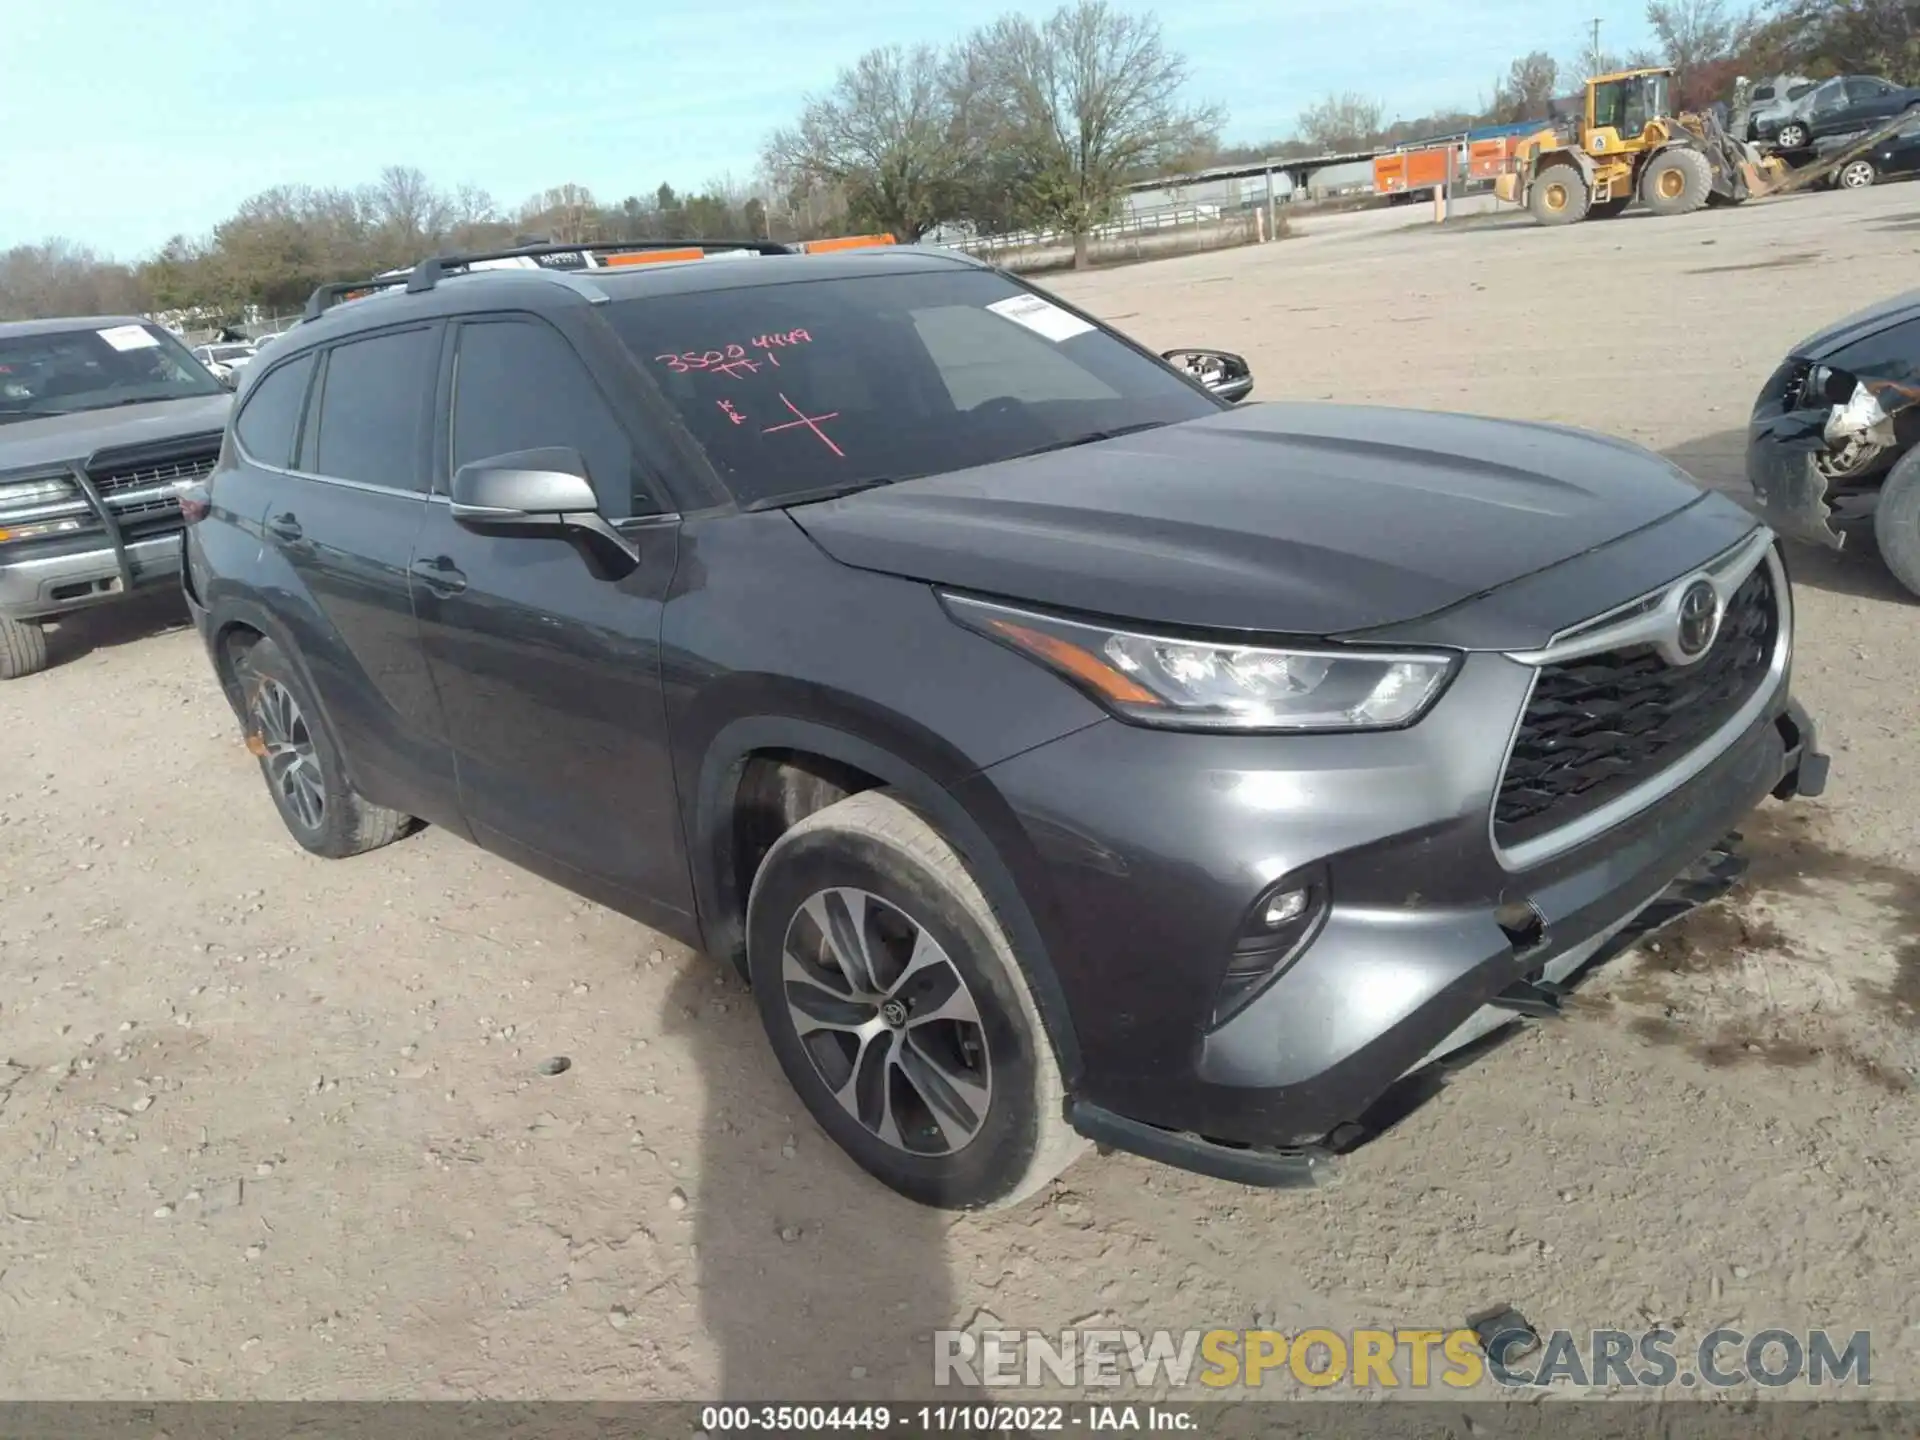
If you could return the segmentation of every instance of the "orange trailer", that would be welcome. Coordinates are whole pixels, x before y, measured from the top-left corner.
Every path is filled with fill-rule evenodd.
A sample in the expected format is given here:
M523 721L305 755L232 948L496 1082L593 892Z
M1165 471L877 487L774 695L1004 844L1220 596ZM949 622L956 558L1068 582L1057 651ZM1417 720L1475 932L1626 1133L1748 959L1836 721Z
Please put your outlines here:
M1439 146L1416 150L1394 152L1376 157L1374 161L1374 189L1381 194L1395 194L1443 186L1447 183L1454 156L1454 146Z

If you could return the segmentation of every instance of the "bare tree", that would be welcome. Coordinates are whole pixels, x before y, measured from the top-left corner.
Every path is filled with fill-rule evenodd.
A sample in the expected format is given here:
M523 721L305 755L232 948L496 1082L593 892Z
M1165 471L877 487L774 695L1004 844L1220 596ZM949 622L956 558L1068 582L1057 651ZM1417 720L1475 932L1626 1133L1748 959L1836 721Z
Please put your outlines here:
M448 228L451 208L447 200L418 168L394 165L385 168L376 182L367 191L364 201L373 227L380 232L384 248L389 248L396 264L409 264L420 258Z
M1509 123L1545 117L1559 77L1559 67L1551 55L1542 51L1535 51L1513 60L1507 76L1496 89L1492 116L1498 123Z
M1301 140L1323 154L1363 149L1371 145L1382 132L1383 108L1379 102L1354 92L1330 95L1301 113L1297 125Z
M960 73L979 90L969 97L967 121L976 155L997 155L1016 172L1024 206L1038 220L1074 235L1076 268L1088 264L1087 232L1110 217L1128 182L1213 152L1225 114L1215 106L1189 104L1183 99L1189 76L1186 59L1166 46L1156 17L1119 12L1103 0L1076 0L1041 23L1013 14L975 33L963 48Z
M1724 0L1650 0L1646 14L1666 63L1683 79L1695 68L1729 58L1750 46L1759 23L1753 10L1731 11Z
M1710 103L1730 84L1737 57L1750 50L1761 25L1754 10L1730 11L1725 0L1649 0L1646 17L1660 45L1663 62L1674 69L1676 93L1682 108L1696 108Z
M594 239L600 210L588 187L570 182L546 190L524 202L519 213L520 224L528 230L548 234L555 243L581 243Z
M797 125L776 132L765 145L762 164L790 191L826 185L843 187L856 210L900 240L912 242L958 211L969 156L956 131L952 90L943 57L932 46L893 46L872 50L840 73L829 92L808 98Z
M57 238L37 244L21 245L0 253L0 320L140 311L152 302L136 274L127 267L102 257L83 245Z

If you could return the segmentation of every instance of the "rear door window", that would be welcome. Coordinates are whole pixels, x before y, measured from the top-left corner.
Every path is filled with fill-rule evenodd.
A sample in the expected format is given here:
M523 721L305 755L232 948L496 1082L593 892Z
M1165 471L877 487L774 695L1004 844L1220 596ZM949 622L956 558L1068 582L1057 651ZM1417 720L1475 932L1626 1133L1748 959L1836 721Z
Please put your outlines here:
M242 448L251 459L276 468L288 467L315 362L313 354L303 355L265 375L250 391L234 427Z
M329 350L315 417L307 429L313 443L301 448L315 474L397 489L424 488L421 458L430 391L437 371L438 329L422 327L342 343Z

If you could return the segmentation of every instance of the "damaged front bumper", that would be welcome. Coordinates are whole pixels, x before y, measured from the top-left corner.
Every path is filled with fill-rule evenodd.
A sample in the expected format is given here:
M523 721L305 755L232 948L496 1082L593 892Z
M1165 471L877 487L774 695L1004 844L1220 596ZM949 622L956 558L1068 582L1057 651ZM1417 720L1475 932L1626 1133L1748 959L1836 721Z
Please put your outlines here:
M1844 548L1845 536L1832 524L1832 508L1828 501L1830 481L1809 449L1791 448L1757 427L1748 439L1747 474L1763 520L1779 535L1805 543L1836 549Z
M1846 534L1834 524L1833 493L1836 487L1856 489L1883 469L1900 448L1894 417L1904 408L1897 402L1890 414L1880 388L1831 367L1790 359L1774 376L1756 404L1749 431L1747 475L1763 516L1776 532L1807 543L1841 550Z

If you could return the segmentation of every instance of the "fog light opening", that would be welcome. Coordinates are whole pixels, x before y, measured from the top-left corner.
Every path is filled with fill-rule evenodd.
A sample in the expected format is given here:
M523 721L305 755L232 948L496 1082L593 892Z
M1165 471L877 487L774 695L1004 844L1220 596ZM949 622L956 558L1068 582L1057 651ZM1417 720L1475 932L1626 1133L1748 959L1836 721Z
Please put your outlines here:
M1294 874L1274 883L1256 899L1244 918L1217 991L1211 1024L1217 1027L1253 1000L1297 958L1316 936L1327 914L1327 889L1323 876Z

